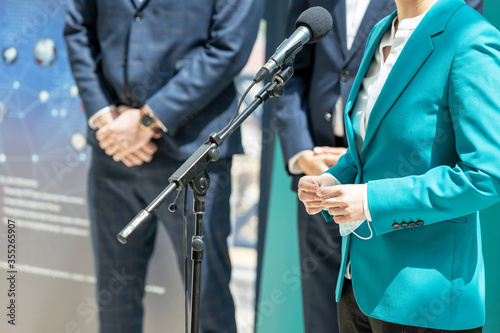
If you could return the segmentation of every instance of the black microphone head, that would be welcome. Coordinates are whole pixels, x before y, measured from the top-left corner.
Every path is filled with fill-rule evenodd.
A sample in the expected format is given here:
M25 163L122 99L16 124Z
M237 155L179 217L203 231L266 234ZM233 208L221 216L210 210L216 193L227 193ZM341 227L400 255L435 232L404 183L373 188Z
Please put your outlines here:
M300 26L306 26L311 32L312 36L308 43L316 43L321 39L326 36L331 29L333 24L333 20L331 14L324 8L320 6L316 6L308 9L301 13L301 14L296 21L295 28L297 28Z

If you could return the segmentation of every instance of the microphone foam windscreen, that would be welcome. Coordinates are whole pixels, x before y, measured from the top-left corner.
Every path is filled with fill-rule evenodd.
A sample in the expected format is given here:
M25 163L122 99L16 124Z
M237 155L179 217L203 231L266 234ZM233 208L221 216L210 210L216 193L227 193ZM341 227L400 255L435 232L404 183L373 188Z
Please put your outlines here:
M331 14L324 8L320 6L316 6L308 9L301 13L301 14L296 21L295 28L297 28L302 25L307 27L311 31L312 37L308 43L316 43L321 39L326 36L331 29L333 24L333 20Z

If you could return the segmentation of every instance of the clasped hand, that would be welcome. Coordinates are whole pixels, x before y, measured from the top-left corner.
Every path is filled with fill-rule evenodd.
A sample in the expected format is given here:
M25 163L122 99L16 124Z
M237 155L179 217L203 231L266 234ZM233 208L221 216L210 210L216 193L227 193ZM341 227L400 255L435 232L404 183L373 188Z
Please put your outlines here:
M330 174L323 174L319 176L306 176L301 178L299 182L298 197L304 204L307 212L311 215L317 214L323 210L327 210L329 214L333 216L336 223L346 223L367 219L364 210L363 197L364 199L364 185L360 184L352 185L337 185L336 179Z
M157 150L157 144L150 139L160 137L162 133L155 133L151 130L142 129L139 125L140 117L140 111L137 109L132 109L122 106L115 110L111 111L100 116L95 123L99 129L96 134L96 137L99 142L99 146L104 150L107 155L112 156L115 161L122 161L126 166L130 167L143 164L145 162L150 162L154 154Z
M331 167L336 164L341 156L345 154L347 148L337 147L333 147L324 146L320 147L315 147L311 150L304 152L302 156L297 160L298 165L305 174L309 176L315 176L320 175Z

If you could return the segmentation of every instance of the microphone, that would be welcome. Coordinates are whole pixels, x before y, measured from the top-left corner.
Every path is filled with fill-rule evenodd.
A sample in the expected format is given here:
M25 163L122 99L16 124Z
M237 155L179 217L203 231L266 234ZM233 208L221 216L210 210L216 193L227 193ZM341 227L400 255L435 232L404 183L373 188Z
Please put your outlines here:
M316 43L328 34L331 29L333 22L331 15L326 9L320 6L315 6L304 11L298 18L295 24L296 30L289 38L284 40L278 47L275 52L267 62L257 73L253 81L257 83L261 81L277 68L293 59L297 53L301 50L306 43Z

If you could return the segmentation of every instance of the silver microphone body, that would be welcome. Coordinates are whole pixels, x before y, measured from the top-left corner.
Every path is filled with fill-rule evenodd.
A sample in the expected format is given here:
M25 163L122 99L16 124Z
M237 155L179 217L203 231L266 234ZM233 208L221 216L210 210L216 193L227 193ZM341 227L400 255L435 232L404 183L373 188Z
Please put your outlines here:
M264 66L270 73L283 64L286 63L295 57L295 56L312 37L312 32L305 26L299 26L290 37L282 42L278 47L275 52Z

